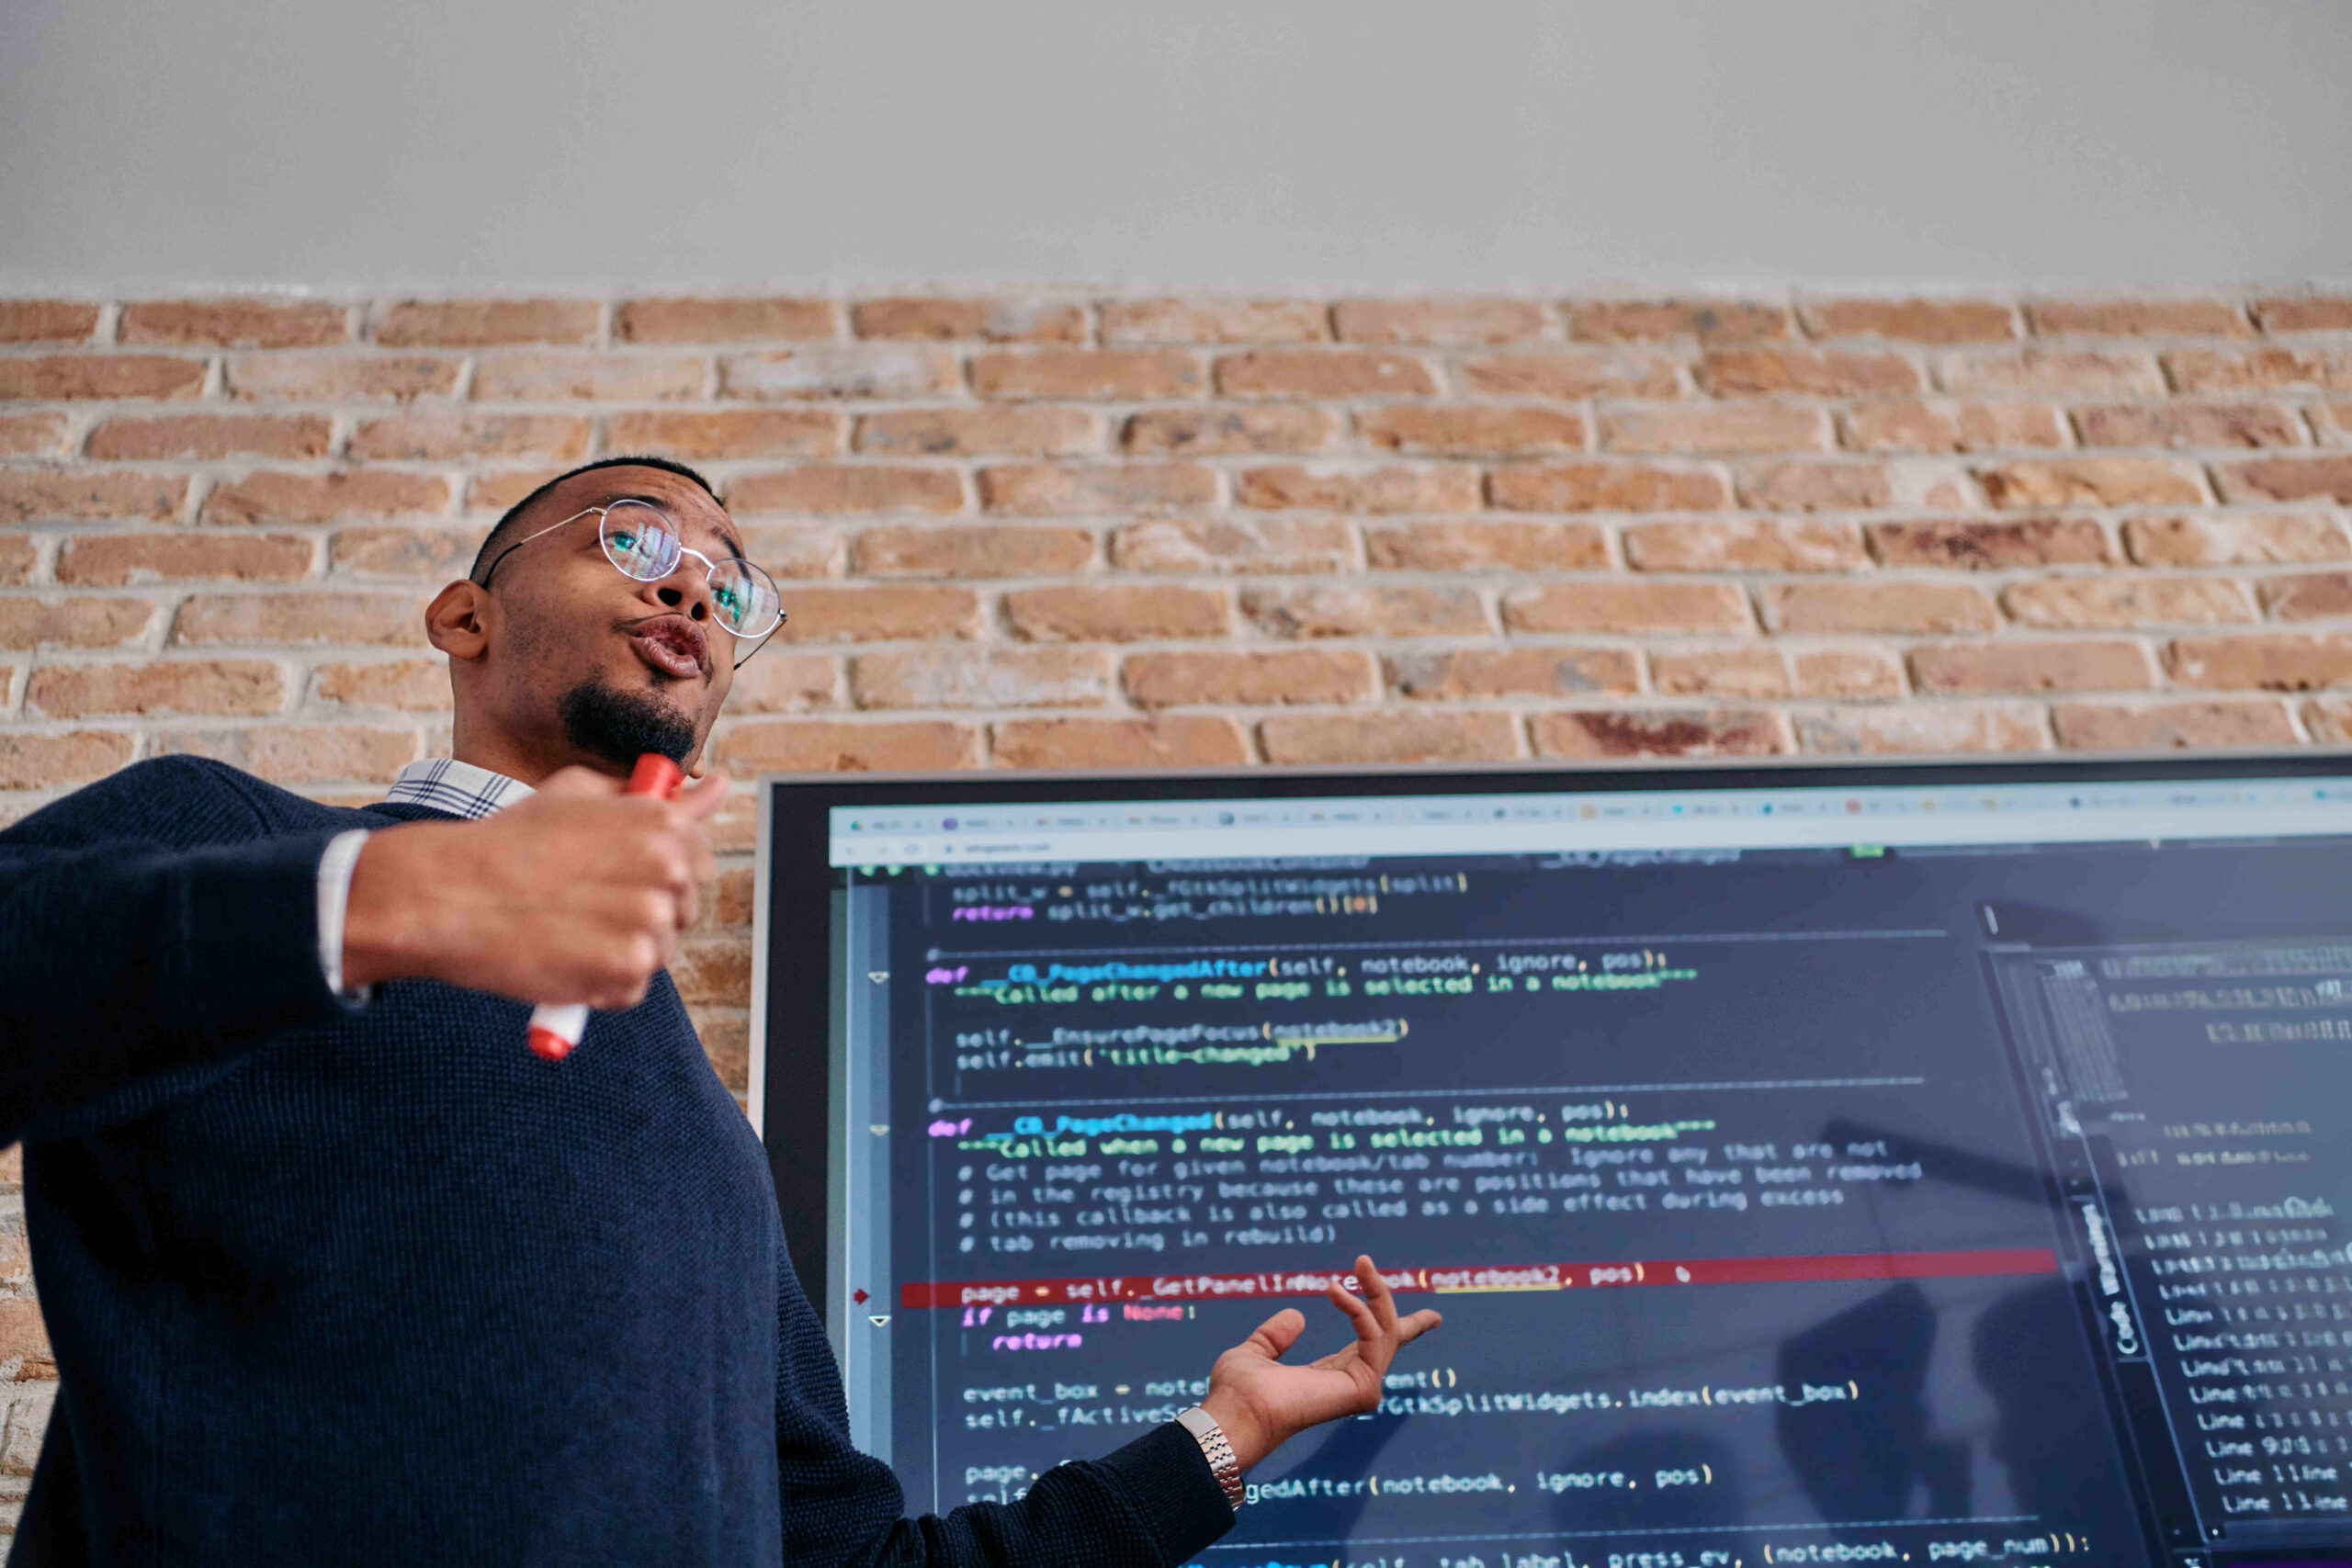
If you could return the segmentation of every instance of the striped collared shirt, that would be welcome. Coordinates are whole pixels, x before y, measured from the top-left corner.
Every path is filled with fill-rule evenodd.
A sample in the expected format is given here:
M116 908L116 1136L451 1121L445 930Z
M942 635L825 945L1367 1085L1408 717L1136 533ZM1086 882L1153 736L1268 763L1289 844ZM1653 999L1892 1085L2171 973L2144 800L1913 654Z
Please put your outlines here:
M386 796L388 803L415 804L471 819L485 818L532 795L533 788L514 779L450 757L414 761L402 768Z
M415 761L402 768L386 796L387 802L416 804L471 819L483 818L534 794L531 786L489 770L454 759L443 758ZM345 988L342 976L343 940L349 894L358 857L368 835L368 829L350 829L331 840L322 858L318 880L317 916L321 965L328 987L352 1001L364 1001L372 995L372 987Z

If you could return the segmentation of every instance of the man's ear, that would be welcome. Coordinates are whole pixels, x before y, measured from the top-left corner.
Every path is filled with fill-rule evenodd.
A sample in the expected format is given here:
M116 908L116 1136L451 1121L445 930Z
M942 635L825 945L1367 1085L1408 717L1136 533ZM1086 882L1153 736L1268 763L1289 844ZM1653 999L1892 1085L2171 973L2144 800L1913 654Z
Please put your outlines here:
M489 639L486 622L490 615L490 597L486 590L471 581L462 580L447 584L433 599L425 611L425 627L430 644L454 660L469 661L481 658L487 650Z

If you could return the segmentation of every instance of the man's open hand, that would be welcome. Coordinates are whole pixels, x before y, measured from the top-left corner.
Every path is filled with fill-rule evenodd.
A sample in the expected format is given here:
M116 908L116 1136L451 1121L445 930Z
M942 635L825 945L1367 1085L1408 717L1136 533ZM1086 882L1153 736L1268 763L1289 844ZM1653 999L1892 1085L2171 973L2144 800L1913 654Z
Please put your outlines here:
M1303 1313L1287 1308L1266 1321L1246 1341L1221 1355L1211 1371L1209 1391L1201 1406L1219 1423L1245 1472L1299 1430L1339 1417L1376 1410L1385 1373L1396 1349L1441 1324L1441 1314L1426 1309L1399 1319L1390 1290L1368 1256L1359 1256L1352 1269L1363 1293L1361 1301L1335 1280L1328 1296L1352 1321L1356 1340L1340 1351L1304 1365L1283 1365L1279 1359L1295 1343L1306 1325Z
M723 773L692 784L671 801L624 795L622 782L575 766L553 773L531 797L480 822L419 822L372 832L356 864L346 912L344 976L349 986L402 977L427 977L531 1001L624 1008L641 1000L653 974L676 957L679 933L693 922L715 861L700 824L715 811L729 789Z

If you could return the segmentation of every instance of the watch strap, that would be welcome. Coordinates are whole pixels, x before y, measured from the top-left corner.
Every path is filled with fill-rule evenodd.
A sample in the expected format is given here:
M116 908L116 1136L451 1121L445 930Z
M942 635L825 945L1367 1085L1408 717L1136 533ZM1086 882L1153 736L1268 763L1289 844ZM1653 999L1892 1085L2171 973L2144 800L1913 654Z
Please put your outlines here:
M1174 1419L1193 1437L1231 1506L1238 1513L1247 1495L1238 1458L1221 1425L1207 1411L1196 1405L1179 1414Z

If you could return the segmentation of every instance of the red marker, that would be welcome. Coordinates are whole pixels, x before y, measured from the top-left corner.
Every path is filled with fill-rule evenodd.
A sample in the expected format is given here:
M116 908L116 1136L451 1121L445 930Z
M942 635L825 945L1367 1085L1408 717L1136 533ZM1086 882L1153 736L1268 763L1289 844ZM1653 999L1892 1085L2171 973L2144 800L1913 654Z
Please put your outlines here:
M559 1062L575 1047L583 1034L590 1010L586 1004L539 1004L532 1012L527 1037L530 1050L539 1057ZM664 755L647 753L639 758L624 793L672 799L684 777L679 765Z

